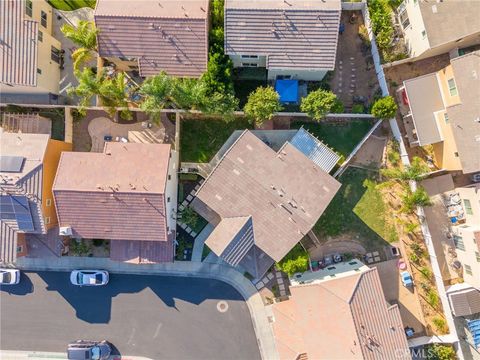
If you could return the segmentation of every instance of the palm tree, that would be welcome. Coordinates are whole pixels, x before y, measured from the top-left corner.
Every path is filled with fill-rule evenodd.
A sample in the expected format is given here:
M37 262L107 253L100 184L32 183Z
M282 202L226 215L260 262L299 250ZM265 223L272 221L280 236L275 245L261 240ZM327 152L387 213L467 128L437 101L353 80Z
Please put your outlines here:
M93 21L80 20L77 27L75 27L69 24L65 24L60 28L65 37L66 37L79 46L72 54L73 66L75 71L79 69L81 63L85 63L93 59L97 46L97 36L98 32Z
M428 175L429 169L427 165L418 157L414 157L410 165L403 169L394 168L392 169L382 169L381 174L386 177L393 180L398 180L403 182L411 180L418 181L422 180Z
M173 103L172 99L173 87L172 79L164 71L159 74L149 78L142 83L139 92L143 97L143 101L140 106L142 110L151 116L155 120L159 119L160 113L162 109L170 107Z
M118 106L126 109L121 110L121 116L126 119L130 118L131 115L126 108L128 107L127 94L124 74L120 73L115 77L111 78L106 76L104 72L97 75L89 68L85 68L81 71L76 71L75 74L78 80L78 85L68 90L69 95L75 95L79 97L79 111L81 114L85 114L85 109L89 106L93 96L98 96L99 99L106 112L113 117L116 114Z
M409 190L402 198L403 202L403 206L402 210L406 212L410 212L414 210L416 206L426 207L432 205L429 195L423 187L419 187L413 192Z

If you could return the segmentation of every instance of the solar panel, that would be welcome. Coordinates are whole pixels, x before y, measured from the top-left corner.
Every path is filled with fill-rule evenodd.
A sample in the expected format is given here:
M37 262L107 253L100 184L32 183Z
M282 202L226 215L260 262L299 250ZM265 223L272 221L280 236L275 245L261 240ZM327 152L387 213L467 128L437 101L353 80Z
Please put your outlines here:
M26 157L16 156L0 156L0 172L21 172L25 158Z
M25 196L15 196L5 195L0 197L0 220L16 220L17 224L19 230L27 232L30 231L34 231L34 227L29 205L28 200Z

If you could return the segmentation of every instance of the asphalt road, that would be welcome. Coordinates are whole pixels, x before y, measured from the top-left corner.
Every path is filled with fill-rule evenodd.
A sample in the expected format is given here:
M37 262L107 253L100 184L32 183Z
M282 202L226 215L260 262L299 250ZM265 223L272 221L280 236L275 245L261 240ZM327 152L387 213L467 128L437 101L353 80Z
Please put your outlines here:
M219 281L206 279L152 276L123 275L111 274L109 285L102 287L77 287L70 284L69 273L61 272L23 273L20 285L0 288L0 349L5 350L24 350L64 352L69 341L80 339L109 340L121 355L144 356L153 359L196 359L200 360L225 359L260 360L260 355L248 308L240 294L231 286ZM219 302L226 302L226 307L218 306Z

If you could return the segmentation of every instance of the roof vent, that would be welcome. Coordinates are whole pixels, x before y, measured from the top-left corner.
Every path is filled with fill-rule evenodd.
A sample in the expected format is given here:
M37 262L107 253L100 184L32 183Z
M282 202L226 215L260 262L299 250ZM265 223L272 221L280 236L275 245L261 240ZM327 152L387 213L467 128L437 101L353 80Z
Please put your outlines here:
M206 9L205 11L204 7L201 6L200 8L202 12L206 12Z
M111 150L107 149L105 152L105 155L112 155Z
M432 11L433 13L437 13L438 11L437 6L436 5L432 5Z
M136 188L135 184L129 183L131 190L135 190Z
M155 29L155 27L154 23L149 23L149 24L148 28L151 29Z

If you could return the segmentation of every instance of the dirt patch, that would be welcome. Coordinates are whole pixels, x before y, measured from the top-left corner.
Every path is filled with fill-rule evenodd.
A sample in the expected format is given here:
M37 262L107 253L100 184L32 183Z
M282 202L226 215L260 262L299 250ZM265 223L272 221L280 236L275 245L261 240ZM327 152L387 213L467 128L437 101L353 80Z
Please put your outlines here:
M450 58L448 53L415 62L410 62L390 67L388 66L384 67L384 71L390 90L391 94L395 93L397 88L402 85L403 81L427 74L429 74L440 70L450 64Z
M331 89L344 104L346 110L351 110L353 103L353 96L361 96L366 98L369 103L379 85L375 73L372 56L369 49L364 46L358 34L359 26L364 23L362 15L360 11L342 11L341 22L345 27L344 31L339 37L334 75L331 84ZM353 14L355 17L355 21L349 22Z
M351 164L364 166L369 167L374 167L379 168L382 162L384 150L387 142L387 137L380 137L375 135L371 135L354 157Z

